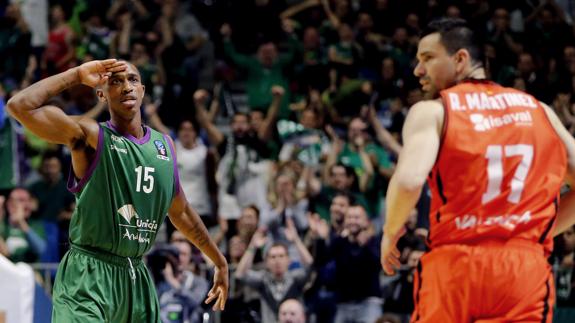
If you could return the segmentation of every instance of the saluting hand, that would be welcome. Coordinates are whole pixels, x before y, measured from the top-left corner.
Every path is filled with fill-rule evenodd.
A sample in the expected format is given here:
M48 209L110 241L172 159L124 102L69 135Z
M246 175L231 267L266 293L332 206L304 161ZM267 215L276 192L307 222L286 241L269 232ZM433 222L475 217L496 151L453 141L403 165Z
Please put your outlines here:
M127 68L126 62L115 60L117 59L108 59L106 60L97 60L88 62L81 65L77 68L77 72L81 83L88 86L94 88L105 83L112 74L113 73L125 71Z

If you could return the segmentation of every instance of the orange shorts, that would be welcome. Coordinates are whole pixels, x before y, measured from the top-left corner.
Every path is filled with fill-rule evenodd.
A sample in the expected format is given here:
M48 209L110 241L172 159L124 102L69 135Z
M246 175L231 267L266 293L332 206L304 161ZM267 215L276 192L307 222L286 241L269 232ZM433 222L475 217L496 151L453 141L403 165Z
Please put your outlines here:
M522 240L513 240L505 242L489 242L478 245L448 245L435 248L421 258L414 284L415 308L410 322L427 323L447 322L459 323L516 322L551 322L555 295L552 272L544 254L543 247L533 242Z

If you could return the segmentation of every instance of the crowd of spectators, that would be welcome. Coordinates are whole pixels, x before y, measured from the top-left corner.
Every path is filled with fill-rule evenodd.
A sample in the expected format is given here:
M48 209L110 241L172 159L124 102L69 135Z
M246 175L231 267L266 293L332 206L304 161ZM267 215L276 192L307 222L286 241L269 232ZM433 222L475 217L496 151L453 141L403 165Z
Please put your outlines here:
M406 322L413 308L413 274L426 247L428 195L425 191L399 243L403 265L395 277L382 276L379 261L379 243L385 216L385 191L401 146L401 129L409 107L424 98L413 72L419 32L431 19L444 16L465 18L485 42L484 52L490 78L502 84L526 91L552 106L571 133L575 135L575 0L468 0L464 1L416 0L76 0L23 0L0 2L0 253L15 262L58 262L68 247L67 230L74 206L74 198L66 189L65 179L70 163L68 150L42 141L5 115L3 103L22 88L38 80L91 60L113 57L128 60L138 67L147 93L141 110L146 124L175 138L181 186L228 258L232 275L230 297L221 322ZM146 258L157 285L163 322L206 322L215 318L201 305L209 287L210 265L167 221L163 226L156 246ZM558 237L557 248L550 260L556 273L557 305L561 308L575 308L575 231L571 230ZM103 121L108 118L105 104L97 101L93 90L79 85L49 102L69 114L84 115Z

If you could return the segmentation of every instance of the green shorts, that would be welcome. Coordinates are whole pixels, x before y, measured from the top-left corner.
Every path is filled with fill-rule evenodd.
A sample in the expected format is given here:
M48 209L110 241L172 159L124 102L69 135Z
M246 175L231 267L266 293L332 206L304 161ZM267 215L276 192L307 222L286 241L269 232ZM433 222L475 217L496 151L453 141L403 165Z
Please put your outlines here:
M120 257L112 254L106 254L78 247L73 245L71 249L63 258L59 266L53 291L53 304L52 323L91 322L122 323L133 322L147 322L160 323L159 305L154 284L147 269L141 259Z

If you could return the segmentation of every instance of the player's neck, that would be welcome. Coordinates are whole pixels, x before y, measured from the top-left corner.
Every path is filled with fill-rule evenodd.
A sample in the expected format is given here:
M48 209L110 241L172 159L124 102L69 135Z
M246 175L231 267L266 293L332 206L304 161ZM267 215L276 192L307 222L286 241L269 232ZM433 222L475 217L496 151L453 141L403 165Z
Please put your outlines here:
M473 68L473 66L466 74L465 72L463 79L486 79L487 76L486 75L485 69L482 67L477 67Z
M129 120L126 120L116 116L112 115L110 121L112 124L120 133L125 135L128 134L138 139L144 137L145 133L144 129L143 129L141 120L139 117L135 117Z

